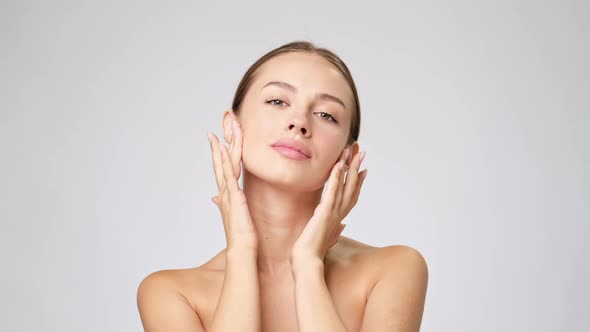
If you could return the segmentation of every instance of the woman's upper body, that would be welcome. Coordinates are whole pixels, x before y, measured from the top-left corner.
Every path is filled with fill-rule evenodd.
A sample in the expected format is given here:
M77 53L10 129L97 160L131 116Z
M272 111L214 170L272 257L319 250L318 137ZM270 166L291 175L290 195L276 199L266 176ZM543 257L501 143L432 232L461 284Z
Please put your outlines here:
M348 331L418 331L421 323L427 286L428 273L425 261L420 253L411 247L399 245L384 247L373 247L341 235L336 245L329 249L325 262L325 280L335 306ZM142 283L142 301L152 301L158 304L149 306L150 310L142 313L142 317L151 317L151 319L144 318L144 324L161 319L163 315L169 316L175 325L168 325L169 331L207 331L216 308L223 281L225 270L225 248L201 266L189 269L165 270L152 273ZM298 331L294 300L293 279L289 270L272 276L260 277L260 285L262 332L277 331L285 332Z
M349 331L418 331L421 321L427 285L427 266L421 254L414 249L401 245L376 248L339 235L343 229L342 221L357 202L367 170L357 173L364 156L359 150L360 109L355 85L347 68L339 58L325 49L317 49L304 42L285 45L266 54L247 71L238 87L231 109L225 112L222 119L223 137L231 146L230 151L211 138L215 174L220 193L213 200L220 209L228 246L205 264L192 269L159 271L150 275L141 283L138 292L138 303L144 328L149 331L207 331L219 306L226 318L239 311L224 294L227 248L236 248L238 243L254 249L252 265L240 265L251 275L245 276L253 290L247 295L259 296L259 300L242 303L260 303L260 311L249 311L260 316L262 331L297 331L299 323L305 322L307 331L317 319L307 310L315 305L313 294L304 294L308 302L294 295L302 293L295 272L304 261L320 262L325 282L317 290L326 294L326 288L333 303L326 304L327 294L322 299L322 309L330 311L330 320L337 320ZM231 273L232 292L239 292L241 282ZM243 189L239 188L237 179L243 174ZM242 322L249 321L241 315Z

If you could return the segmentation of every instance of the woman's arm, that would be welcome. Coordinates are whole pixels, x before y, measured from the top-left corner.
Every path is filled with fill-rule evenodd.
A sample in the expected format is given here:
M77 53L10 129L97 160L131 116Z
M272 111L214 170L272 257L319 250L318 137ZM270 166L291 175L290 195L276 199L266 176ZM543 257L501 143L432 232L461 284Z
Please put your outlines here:
M428 266L422 254L412 247L401 245L394 245L380 249L384 255L378 261L382 267L379 279L373 287L368 297L360 332L419 332L423 315L428 283Z
M292 269L295 285L295 299L299 330L301 332L323 331L338 332L348 332L337 312L333 301L331 297L324 278L324 266L323 262L319 260L293 260L292 265Z
M366 306L360 332L416 332L420 329L426 295L428 279L428 269L423 256L415 249L405 246L389 246L381 249L381 255L377 256L377 262L382 268L379 279L371 290ZM293 260L293 274L295 282L295 292L296 308L300 332L316 331L349 332L342 321L337 312L324 279L324 265L320 260Z
M260 307L259 285L256 258L256 252L252 249L228 249L226 253L226 271L221 293L209 332L223 332L232 331L259 332L261 327L260 316L261 318Z
M225 274L221 292L209 331L214 332L242 331L247 332L259 332L261 327L260 301L257 262L257 256L258 240L254 225L248 209L246 198L238 183L240 172L243 135L238 123L234 120L232 125L231 146L229 150L211 133L208 135L212 150L214 165L214 169L219 190L219 196L214 197L213 201L218 207L222 216L227 242Z
M252 249L240 249L236 248L226 251L226 269L220 296L208 332L222 332L233 331L256 332L260 331L260 316L259 289L256 259L256 252ZM186 298L176 290L173 279L168 275L169 271L159 271L150 275L143 280L138 289L137 296L137 303L144 330L148 332L157 332L161 331L174 332L204 332L205 330L201 321Z

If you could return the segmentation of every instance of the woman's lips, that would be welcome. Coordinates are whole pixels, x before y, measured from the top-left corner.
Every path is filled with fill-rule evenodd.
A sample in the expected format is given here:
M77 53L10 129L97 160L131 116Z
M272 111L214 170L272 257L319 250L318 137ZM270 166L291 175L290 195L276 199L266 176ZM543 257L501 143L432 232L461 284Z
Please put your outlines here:
M300 160L309 159L309 157L302 153L294 149L289 148L284 146L272 146L272 148L280 154L287 158L296 160Z

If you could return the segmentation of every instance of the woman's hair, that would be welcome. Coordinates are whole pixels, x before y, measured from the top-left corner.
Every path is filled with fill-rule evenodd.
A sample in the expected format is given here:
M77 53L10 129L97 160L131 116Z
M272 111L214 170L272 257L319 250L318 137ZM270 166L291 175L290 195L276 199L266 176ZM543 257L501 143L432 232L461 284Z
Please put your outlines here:
M348 83L352 91L354 99L354 106L348 140L347 144L351 144L359 139L361 115L358 95L354 81L348 68L344 62L334 53L328 49L317 47L309 41L295 41L283 45L270 51L257 60L246 72L242 78L236 90L232 104L232 108L235 114L239 115L240 107L247 93L260 66L272 58L283 53L294 52L307 52L321 56L335 66L342 74Z

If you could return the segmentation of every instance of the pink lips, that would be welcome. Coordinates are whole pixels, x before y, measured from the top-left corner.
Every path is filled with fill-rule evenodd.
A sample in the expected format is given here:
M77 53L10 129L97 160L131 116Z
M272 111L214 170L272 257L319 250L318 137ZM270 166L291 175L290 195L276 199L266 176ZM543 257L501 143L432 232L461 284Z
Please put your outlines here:
M295 140L283 138L284 139L280 139L271 145L275 151L288 158L298 160L310 159L310 153L308 148L303 144Z

